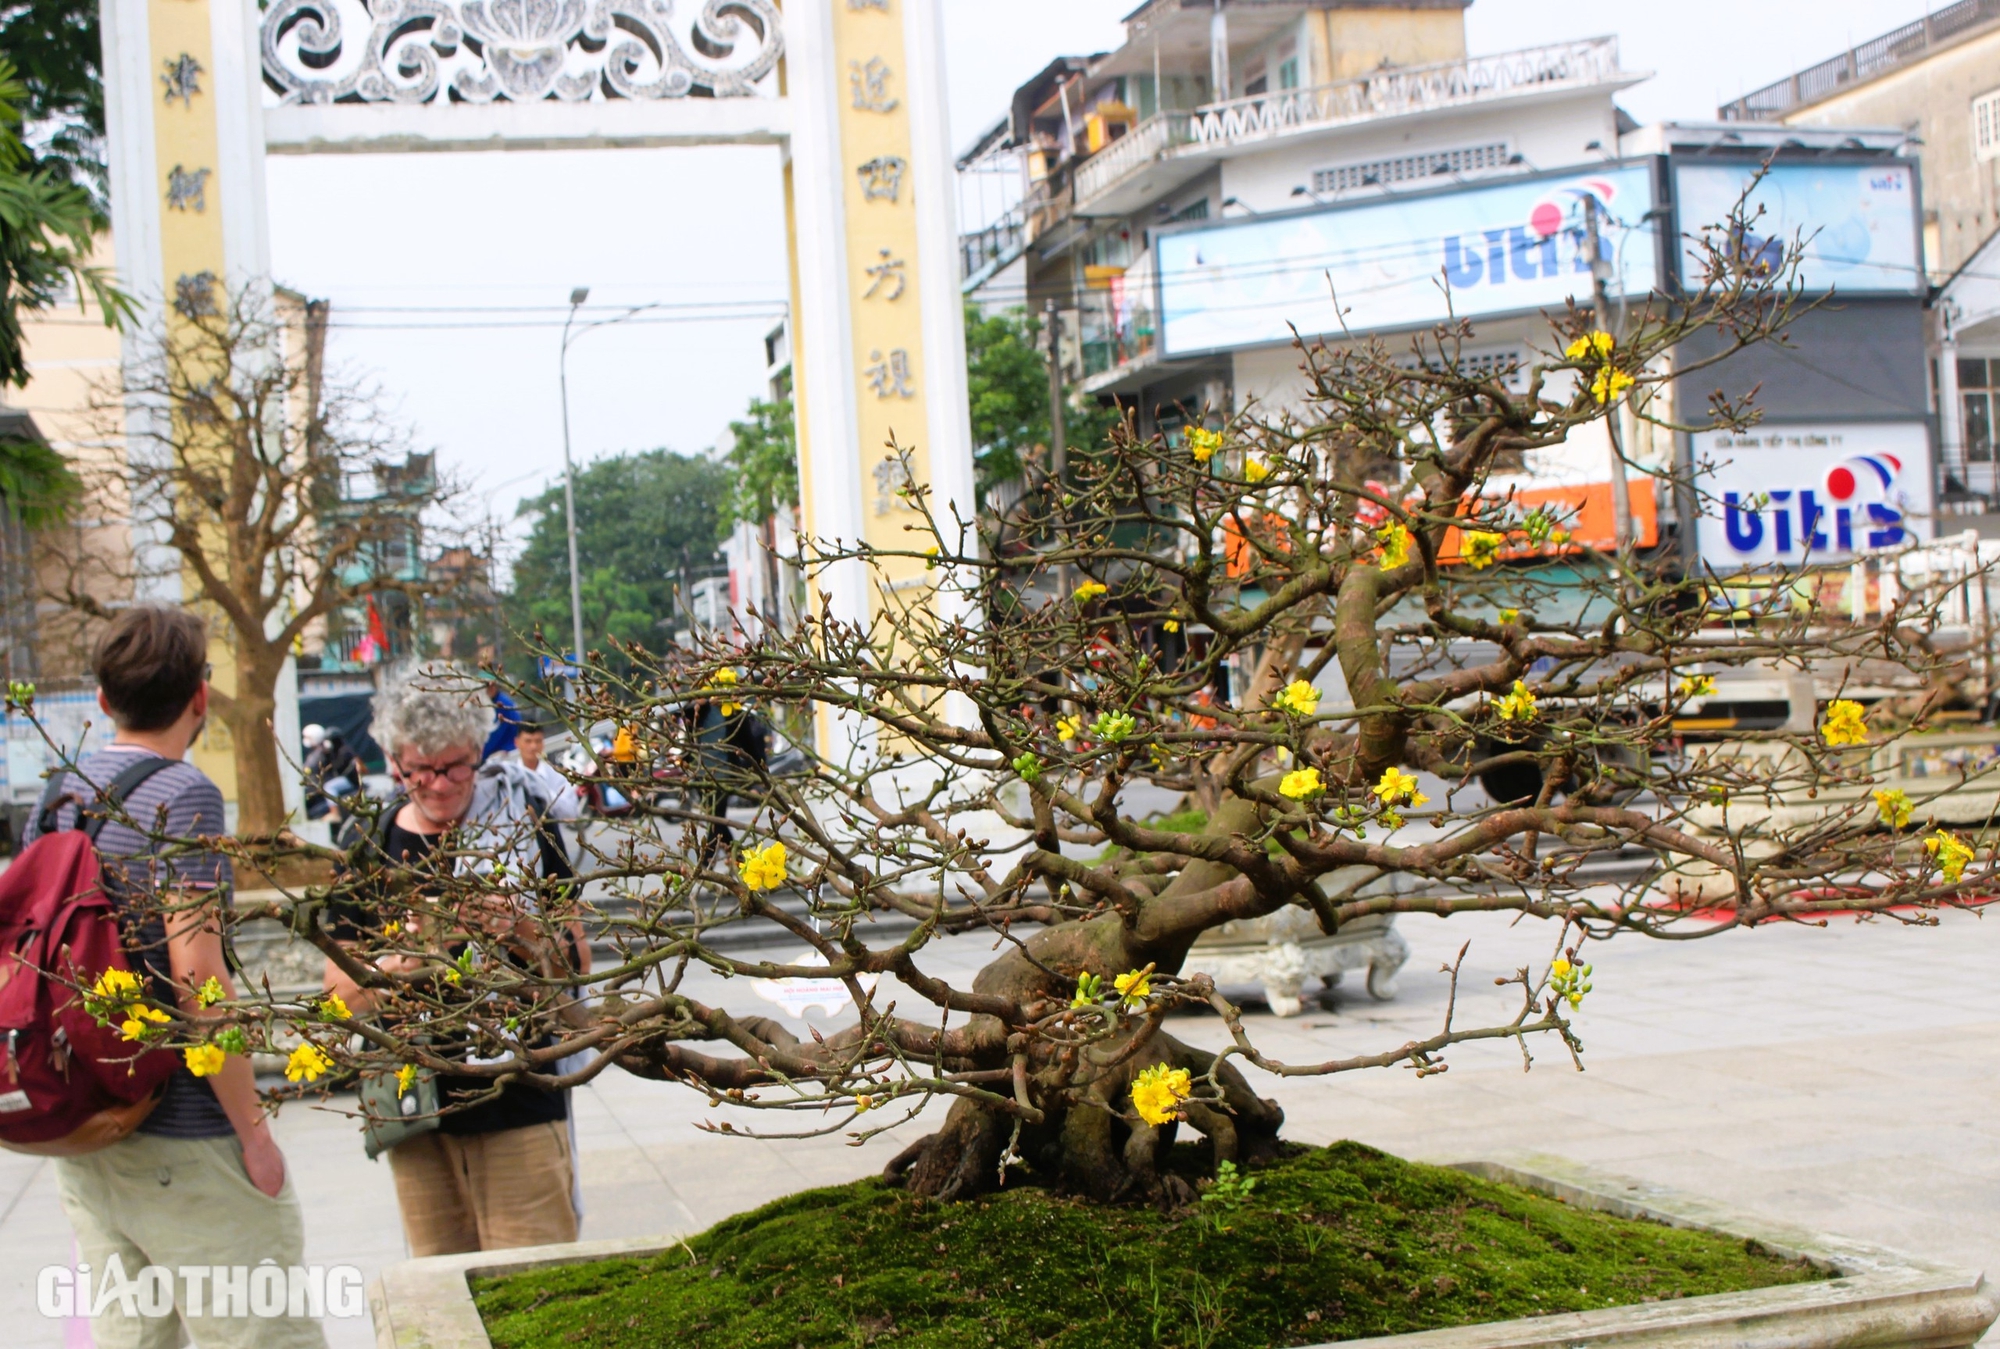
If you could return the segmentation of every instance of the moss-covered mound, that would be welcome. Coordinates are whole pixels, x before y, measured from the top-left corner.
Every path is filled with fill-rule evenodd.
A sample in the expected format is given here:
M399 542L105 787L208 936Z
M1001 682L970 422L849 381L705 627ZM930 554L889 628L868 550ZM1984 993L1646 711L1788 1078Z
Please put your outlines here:
M1614 1217L1348 1143L1305 1152L1205 1189L1202 1202L1172 1216L1141 1208L1107 1208L1024 1186L964 1204L925 1202L871 1180L797 1195L731 1219L659 1256L543 1270L481 1283L473 1290L496 1349L827 1346L889 1342L912 1349L1148 1349L1263 1349L1769 1286L1825 1277L1744 1241Z

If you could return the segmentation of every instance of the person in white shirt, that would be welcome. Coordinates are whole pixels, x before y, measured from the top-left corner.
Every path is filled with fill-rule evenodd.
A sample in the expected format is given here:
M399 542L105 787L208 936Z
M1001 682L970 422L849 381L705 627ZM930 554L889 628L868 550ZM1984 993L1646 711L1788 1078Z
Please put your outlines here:
M548 812L549 819L561 822L577 820L581 813L583 788L568 781L558 769L544 757L545 737L542 726L527 722L519 728L515 746L521 767L543 787L551 803Z

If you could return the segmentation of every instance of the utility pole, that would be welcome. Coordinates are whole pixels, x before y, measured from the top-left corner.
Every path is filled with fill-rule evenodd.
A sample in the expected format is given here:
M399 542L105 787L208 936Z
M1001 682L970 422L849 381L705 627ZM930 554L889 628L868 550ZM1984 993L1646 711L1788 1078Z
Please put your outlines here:
M565 322L559 359L559 376L561 391L564 462L564 488L573 646L570 661L573 672L570 679L571 694L573 698L580 685L580 669L585 656L576 519L574 469L571 448L566 369L566 358L571 339L571 326L578 310L589 296L589 287L576 287L571 292L569 314Z
M1622 450L1620 407L1615 402L1608 410L1607 424L1611 446L1610 478L1614 524L1614 547L1621 552L1634 541L1629 489ZM1592 276L1593 315L1596 325L1610 333L1611 311L1608 296L1609 263L1604 257L1600 241L1597 200L1593 194L1586 193L1583 202L1586 236ZM1621 333L1611 333L1614 343L1622 338Z
M1057 301L1050 297L1045 307L1049 340L1049 362L1050 396L1049 400L1051 465L1054 490L1051 514L1058 522L1066 518L1067 473L1066 432L1064 417L1064 385L1061 356L1061 320ZM1056 586L1061 595L1069 592L1067 564L1059 564L1056 569ZM1059 540L1059 547L1066 546L1066 541Z

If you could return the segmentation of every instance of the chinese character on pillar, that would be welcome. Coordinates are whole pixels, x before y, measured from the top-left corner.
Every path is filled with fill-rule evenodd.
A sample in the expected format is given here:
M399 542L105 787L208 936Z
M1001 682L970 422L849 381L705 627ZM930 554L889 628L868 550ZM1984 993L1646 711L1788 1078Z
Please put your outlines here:
M881 262L864 269L865 273L873 279L863 295L865 299L876 298L878 292L885 285L893 285L893 289L880 297L886 301L900 300L907 286L906 264L903 259L894 257L891 249L883 248L879 250Z
M185 109L191 109L193 96L202 92L199 80L204 68L192 55L183 52L176 58L163 63L164 73L159 77L164 90L164 102L169 105L178 98L183 104Z
M898 348L889 352L886 360L880 350L870 352L870 363L865 373L868 384L878 399L900 398L909 399L916 397L907 349Z
M896 156L878 156L862 164L857 171L863 187L864 199L871 202L881 200L895 204L899 202L902 180L908 166L905 160Z
M870 58L865 64L858 61L849 61L852 105L856 110L885 114L891 112L898 106L899 100L888 93L888 82L892 73L887 65L878 55Z
M206 167L189 170L177 163L169 172L167 190L167 205L169 209L184 211L205 212L205 184L212 171Z

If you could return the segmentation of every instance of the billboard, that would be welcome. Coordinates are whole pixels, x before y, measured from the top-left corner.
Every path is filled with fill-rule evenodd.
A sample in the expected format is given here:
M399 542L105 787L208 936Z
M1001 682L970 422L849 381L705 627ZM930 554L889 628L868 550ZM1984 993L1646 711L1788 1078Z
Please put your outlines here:
M1199 226L1162 233L1156 240L1161 350L1168 357L1291 341L1293 327L1306 336L1420 326L1448 318L1561 308L1571 296L1587 300L1592 289L1585 241L1583 199L1599 200L1601 248L1614 265L1611 293L1644 296L1658 285L1651 160L1561 175L1545 175L1422 195L1398 195L1349 206Z
M1780 265L1784 248L1796 239L1805 245L1798 278L1805 291L1914 294L1924 292L1914 169L1902 163L1851 164L1780 164L1772 167L1747 200L1745 253L1766 255L1774 268ZM1682 286L1693 291L1702 285L1702 255L1694 241L1723 228L1757 171L1751 164L1676 161L1673 168L1678 228L1683 241L1679 266Z
M1744 432L1709 431L1693 436L1694 460L1703 503L1696 536L1702 560L1720 572L1753 567L1843 561L1864 553L1897 549L1929 534L1933 502L1929 441L1924 423L1758 426Z

